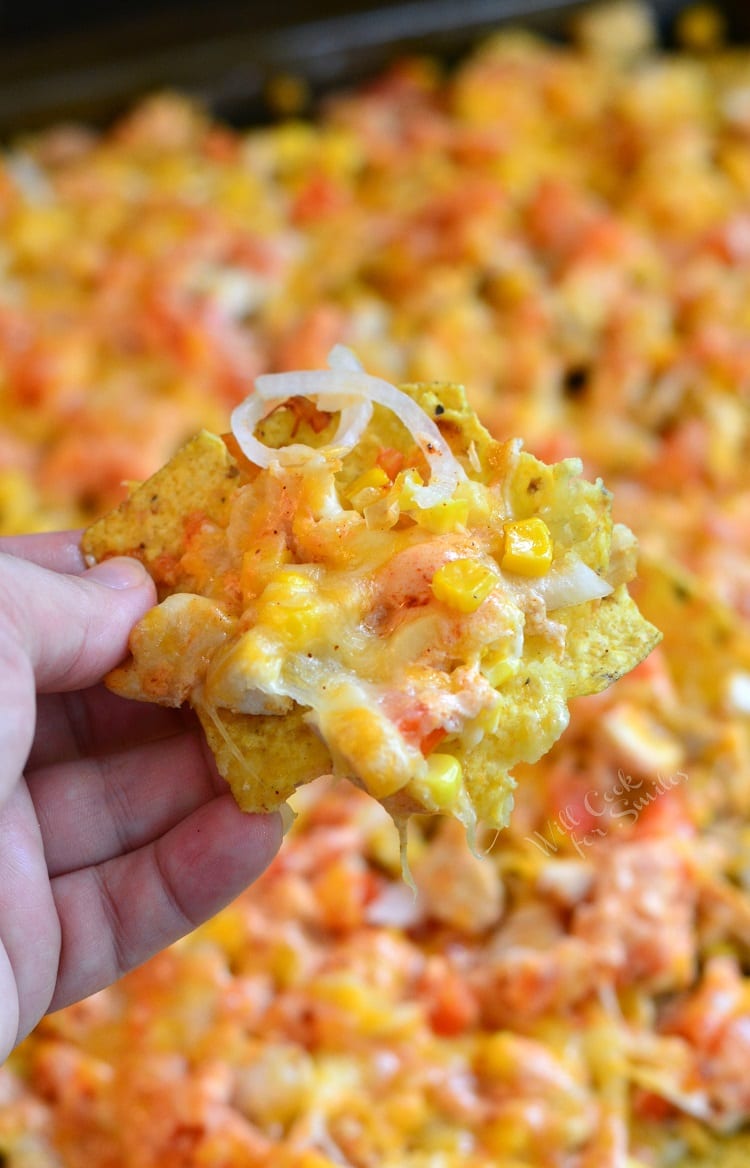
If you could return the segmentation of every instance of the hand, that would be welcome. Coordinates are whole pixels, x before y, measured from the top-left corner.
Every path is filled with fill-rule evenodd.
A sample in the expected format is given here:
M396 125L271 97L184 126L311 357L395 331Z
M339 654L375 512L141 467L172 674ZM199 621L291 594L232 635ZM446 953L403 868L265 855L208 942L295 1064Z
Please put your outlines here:
M100 989L219 910L260 874L278 849L281 836L280 817L242 814L217 771L200 732L182 713L117 698L96 682L125 655L130 628L155 601L153 585L139 562L115 558L85 572L75 533L0 539L0 1062L48 1010L56 1009Z

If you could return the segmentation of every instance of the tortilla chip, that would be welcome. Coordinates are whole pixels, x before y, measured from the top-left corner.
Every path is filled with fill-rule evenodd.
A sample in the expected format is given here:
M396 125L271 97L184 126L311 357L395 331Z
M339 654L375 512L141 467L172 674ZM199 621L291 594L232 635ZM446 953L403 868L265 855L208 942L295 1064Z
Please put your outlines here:
M568 725L568 701L574 697L600 692L636 666L649 653L659 636L644 620L623 585L611 595L591 605L578 605L559 614L568 629L565 657L551 658L542 638L529 638L522 668L502 687L495 728L479 744L466 750L453 748L463 767L465 783L481 821L493 824L506 823L511 809L510 794L515 784L510 773L519 762L535 763L546 754Z
M158 585L161 604L134 629L130 657L107 681L121 695L170 704L191 703L198 712L212 751L241 808L265 812L281 806L298 786L324 773L343 774L366 788L398 818L415 811L452 813L469 827L478 819L499 827L508 822L517 763L537 761L566 729L569 698L601 690L637 664L659 640L659 632L641 616L625 585L635 557L617 557L610 494L600 482L587 483L575 458L549 467L521 449L519 441L498 442L481 426L459 386L432 384L404 388L434 422L467 476L467 486L455 488L460 516L453 527L429 523L405 501L405 474L430 476L422 451L400 418L379 404L357 444L345 454L261 470L248 462L234 441L201 433L116 510L87 530L82 547L90 562L114 554L135 554L145 563ZM502 574L503 517L533 519L550 533L559 572L581 563L590 583L611 575L614 588L603 598L564 602L549 615L531 576ZM439 600L430 588L436 564L460 557L461 548L498 574L494 602L465 612ZM325 447L333 430L330 417L305 400L292 399L256 427L265 444ZM493 652L501 667L486 665Z
M114 555L132 556L142 561L164 595L171 587L189 591L189 581L183 571L178 574L177 566L186 549L187 534L191 526L207 519L224 529L228 521L232 495L238 483L239 470L224 441L219 437L204 430L188 441L167 464L145 482L135 487L119 507L90 526L84 534L81 546L86 561L93 563Z
M644 558L633 591L639 605L650 620L658 624L663 633L664 645L674 679L686 695L693 695L700 704L715 709L725 703L727 682L738 673L750 674L750 624L721 600L681 564L665 559Z
M241 809L253 812L271 812L284 804L298 787L330 772L332 765L330 754L317 734L304 720L304 712L297 708L282 716L236 714L224 708L215 718L207 708L199 708L198 713L210 747L216 759L218 768L227 780Z

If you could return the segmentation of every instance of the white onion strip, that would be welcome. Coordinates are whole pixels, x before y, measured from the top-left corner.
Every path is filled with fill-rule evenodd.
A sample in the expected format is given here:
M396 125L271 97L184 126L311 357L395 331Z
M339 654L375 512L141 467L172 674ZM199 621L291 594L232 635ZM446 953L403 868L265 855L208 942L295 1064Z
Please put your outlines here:
M327 358L328 367L333 370L355 372L364 372L364 368L359 360L352 350L341 344L336 344L329 352Z
M329 356L330 369L262 375L255 382L256 394L249 397L232 412L231 424L233 433L245 455L260 467L302 460L327 449L353 449L370 419L373 402L391 410L405 426L421 449L430 467L430 483L412 489L413 500L421 508L432 507L451 498L458 483L465 479L465 474L434 422L413 400L389 383L362 371L355 356L341 346L336 346ZM324 408L341 411L338 430L329 446L316 449L298 444L279 449L270 448L255 438L254 431L259 422L278 405L290 398L299 396L312 398Z
M267 395L251 395L234 410L231 420L232 430L243 452L255 464L265 468L274 463L304 461L316 453L349 451L354 447L364 431L372 415L372 404L358 396L352 404L350 394L342 395L340 402L332 396L328 402L330 412L340 411L339 425L331 443L315 449L304 444L292 444L280 450L269 447L255 438L254 431L261 420L291 396L300 396L292 392L279 395L279 401L267 400ZM328 354L329 369L339 373L362 372L362 365L352 351L341 345L335 345ZM286 378L294 378L296 374L282 374Z
M329 403L332 412L340 409L339 426L330 444L316 448L300 443L290 444L280 448L270 447L256 438L254 432L259 423L277 407L293 396L308 396L291 393L269 400L257 395L251 395L234 410L231 416L232 431L242 451L250 461L263 468L276 464L288 465L306 461L314 456L331 452L344 452L353 448L366 428L372 414L372 404L366 400L358 399L352 404L342 404L342 395L338 390L336 401Z
M521 598L533 593L541 597L544 601L547 612L552 612L558 609L570 607L596 599L602 599L612 593L613 589L612 585L581 560L577 559L558 568L553 568L546 576L535 578L514 576L507 573L503 574L504 585L511 594Z
M339 427L331 445L348 449L353 448L369 422L372 415L372 406L370 402L358 400L353 406L342 402L339 408L332 398L328 404L332 410L341 409ZM330 370L341 372L363 372L363 366L352 350L340 344L335 344L328 354L327 361Z
M547 575L535 581L536 590L542 593L548 611L569 607L596 599L602 599L612 593L613 589L612 585L581 560L576 560L568 565L563 566L557 571L550 571Z

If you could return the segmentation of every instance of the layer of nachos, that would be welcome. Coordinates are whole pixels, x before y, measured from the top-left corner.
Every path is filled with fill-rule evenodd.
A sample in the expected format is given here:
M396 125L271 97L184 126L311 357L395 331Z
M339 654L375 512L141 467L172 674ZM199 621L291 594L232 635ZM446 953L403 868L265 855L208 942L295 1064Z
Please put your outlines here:
M502 828L510 812L513 767L544 755L567 725L569 698L600 691L644 658L660 635L639 613L625 586L635 573L636 543L629 529L611 522L609 493L601 482L585 482L576 458L548 466L523 450L520 440L496 441L483 429L458 386L439 384L395 386L365 373L353 353L339 346L330 353L328 369L263 376L232 416L232 432L223 439L204 431L187 443L166 466L84 534L83 549L90 562L121 552L141 557L158 584L161 601L132 632L130 659L107 679L120 695L176 706L188 701L197 711L219 766L243 809L275 810L303 783L328 772L349 777L382 802L400 824L413 812L451 813L472 833L478 821Z

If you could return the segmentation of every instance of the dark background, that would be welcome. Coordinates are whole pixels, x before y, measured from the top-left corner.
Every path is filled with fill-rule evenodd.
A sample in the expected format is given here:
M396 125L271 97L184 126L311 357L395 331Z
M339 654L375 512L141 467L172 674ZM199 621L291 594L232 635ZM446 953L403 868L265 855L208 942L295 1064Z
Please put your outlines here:
M237 122L256 121L270 115L264 101L269 78L288 71L306 79L313 94L333 85L354 83L386 65L391 58L411 49L458 55L482 32L512 20L554 35L563 35L571 11L586 5L556 0L285 0L198 2L194 0L128 0L76 0L52 5L30 0L24 4L0 0L0 135L5 137L72 117L104 123L146 91L175 86L205 101L216 115ZM719 5L725 13L731 39L750 41L750 4L737 0ZM669 44L671 24L686 0L653 0L665 42Z

